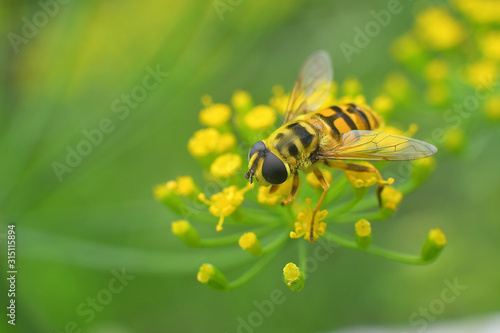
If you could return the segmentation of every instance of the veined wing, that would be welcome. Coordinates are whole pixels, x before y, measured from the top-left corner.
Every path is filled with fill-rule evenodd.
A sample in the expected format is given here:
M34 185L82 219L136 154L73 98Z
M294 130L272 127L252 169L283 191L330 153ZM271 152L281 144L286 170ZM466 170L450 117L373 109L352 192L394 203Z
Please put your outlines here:
M333 73L330 58L326 51L321 50L315 52L307 59L303 65L295 82L287 107L283 123L287 123L305 112L317 110L326 99L330 91L331 84Z
M400 135L395 134L364 130L353 130L343 135L341 142L330 149L322 153L322 159L352 160L379 161L384 160L390 161L419 159L430 156L437 152L437 148L433 145L426 142Z

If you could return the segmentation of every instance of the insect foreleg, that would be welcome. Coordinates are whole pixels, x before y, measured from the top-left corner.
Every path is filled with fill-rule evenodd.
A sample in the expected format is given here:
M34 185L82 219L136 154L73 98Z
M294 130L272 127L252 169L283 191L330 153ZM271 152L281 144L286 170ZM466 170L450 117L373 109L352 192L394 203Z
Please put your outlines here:
M310 235L309 242L314 242L313 232L314 230L314 222L316 214L320 208L323 201L329 188L329 185L324 178L321 171L316 167L314 167L313 170L314 175L316 176L321 185L323 189L323 192L321 196L312 213L312 217L310 229Z
M295 195L296 194L299 187L299 177L298 172L295 172L293 176L292 186L291 191L288 197L282 201L281 205L286 205L292 202Z

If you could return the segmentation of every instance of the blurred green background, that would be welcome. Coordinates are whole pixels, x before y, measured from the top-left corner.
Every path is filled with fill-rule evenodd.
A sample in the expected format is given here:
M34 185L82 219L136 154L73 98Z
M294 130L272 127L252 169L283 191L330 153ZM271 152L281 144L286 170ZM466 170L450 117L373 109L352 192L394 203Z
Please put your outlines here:
M397 213L374 230L374 243L417 254L429 229L439 227L446 233L449 243L436 262L427 266L409 266L340 248L310 276L302 293L291 293L282 282L282 267L297 255L290 248L279 255L259 275L241 288L227 293L216 292L197 282L195 273L202 262L213 262L230 277L238 273L248 257L223 248L200 251L186 247L170 233L170 222L178 218L153 199L152 186L187 173L202 181L200 169L185 148L188 140L199 127L200 96L209 93L216 102L228 102L235 89L249 90L257 104L267 104L273 84L282 84L288 92L301 64L311 52L323 48L331 54L337 82L354 75L363 84L365 96L372 98L380 93L382 81L388 72L404 69L389 57L390 44L405 31L412 29L416 13L431 1L403 2L403 10L348 62L339 45L343 42L353 44L355 29L374 19L369 12L387 9L388 1L127 1L42 1L46 7L35 1L2 1L0 7L1 50L0 163L1 278L6 288L6 225L15 224L17 233L17 314L15 330L21 332L143 332L237 332L240 317L246 319L257 309L254 302L269 300L272 290L281 290L286 299L252 332L313 332L357 325L399 325L410 329L409 316L439 299L448 279L468 288L427 323L499 311L500 276L498 234L500 188L498 143L500 138L499 128L476 120L474 135L467 136L467 149L458 155L442 150L436 155L438 166L430 180L416 192L405 197ZM418 138L427 138L433 129L446 126L441 113L423 102L394 113L394 120L405 127L412 122L419 124ZM62 174L61 182L53 168L55 162L64 163L69 149L74 149L85 137L84 132L98 128L108 118L112 128L73 169ZM134 278L91 318L77 309L90 298L105 297L114 273L123 269ZM153 68L168 74L136 104L126 105L120 99L138 86ZM1 289L2 327L12 329L3 313L8 300L5 287ZM41 24L33 31L25 23L34 19ZM416 96L424 95L423 88L416 83ZM446 2L438 2L444 9L452 5ZM475 34L474 24L467 34ZM23 37L14 41L12 33Z

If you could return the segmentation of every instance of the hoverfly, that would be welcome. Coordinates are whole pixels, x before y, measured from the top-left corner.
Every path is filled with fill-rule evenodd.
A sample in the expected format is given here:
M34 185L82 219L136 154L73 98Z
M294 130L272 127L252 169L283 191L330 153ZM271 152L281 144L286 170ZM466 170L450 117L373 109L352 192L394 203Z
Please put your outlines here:
M332 79L332 68L330 58L326 51L317 51L306 60L299 73L293 88L285 113L283 124L266 139L256 142L249 151L249 171L245 173L245 178L253 182L254 177L262 186L271 186L270 193L276 191L278 187L290 178L293 178L291 192L282 202L283 205L291 203L299 187L298 169L306 173L314 172L324 191L313 211L311 224L309 241L313 242L313 225L315 216L323 201L329 187L318 167L322 165L336 169L375 173L381 179L380 173L376 168L353 163L352 161L397 161L419 159L433 155L437 151L436 147L428 143L404 136L375 131L383 125L382 118L371 109L353 104L338 105L322 110L316 111L329 95ZM379 182L377 197L381 204L380 194L384 186L383 182Z

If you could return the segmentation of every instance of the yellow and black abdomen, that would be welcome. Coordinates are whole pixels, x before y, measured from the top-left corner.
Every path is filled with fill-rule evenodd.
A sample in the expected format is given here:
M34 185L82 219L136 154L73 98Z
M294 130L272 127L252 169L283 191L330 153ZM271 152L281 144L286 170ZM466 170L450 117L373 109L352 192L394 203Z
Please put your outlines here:
M311 116L312 119L317 119L321 121L330 134L335 140L339 141L342 135L353 130L374 130L382 125L382 120L375 112L368 108L361 107L354 104L347 104L343 105L333 106L329 108L315 112Z

